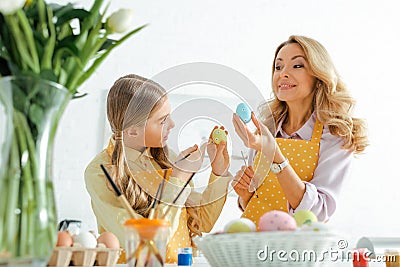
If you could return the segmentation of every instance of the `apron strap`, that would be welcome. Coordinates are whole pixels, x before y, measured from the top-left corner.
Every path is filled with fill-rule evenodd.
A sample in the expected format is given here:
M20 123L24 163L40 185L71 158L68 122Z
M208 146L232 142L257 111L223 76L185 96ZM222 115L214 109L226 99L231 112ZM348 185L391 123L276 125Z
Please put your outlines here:
M315 125L313 131L312 136L310 141L316 143L320 144L320 140L322 135L324 125L317 119L316 120Z

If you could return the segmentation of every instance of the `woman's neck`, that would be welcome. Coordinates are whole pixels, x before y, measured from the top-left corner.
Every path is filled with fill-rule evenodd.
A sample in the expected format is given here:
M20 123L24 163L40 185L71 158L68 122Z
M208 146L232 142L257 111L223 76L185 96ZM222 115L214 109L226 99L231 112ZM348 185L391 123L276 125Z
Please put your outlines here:
M307 109L301 108L291 108L289 107L288 113L286 118L282 125L283 130L289 135L291 135L298 130L307 122L311 115L313 111L311 108Z

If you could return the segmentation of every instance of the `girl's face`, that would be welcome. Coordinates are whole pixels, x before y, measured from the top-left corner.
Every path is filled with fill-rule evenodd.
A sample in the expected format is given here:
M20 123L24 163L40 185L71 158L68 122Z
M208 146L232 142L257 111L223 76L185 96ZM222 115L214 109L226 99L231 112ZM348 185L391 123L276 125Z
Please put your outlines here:
M316 81L316 78L310 74L309 65L306 59L304 52L299 44L295 43L291 43L281 48L276 57L273 75L273 87L275 95L280 101L284 101L288 103L310 103L312 102L314 86Z
M170 131L175 125L170 115L171 110L169 101L167 97L164 97L155 107L147 121L145 126L143 130L144 144L145 147L161 147L165 146Z

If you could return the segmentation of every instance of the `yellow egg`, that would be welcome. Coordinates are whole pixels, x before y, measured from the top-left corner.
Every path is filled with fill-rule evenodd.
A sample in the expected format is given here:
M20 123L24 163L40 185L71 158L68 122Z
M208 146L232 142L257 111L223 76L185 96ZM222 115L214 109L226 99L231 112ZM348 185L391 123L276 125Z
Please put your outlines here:
M113 233L109 232L104 232L98 237L97 241L99 245L100 243L104 244L107 248L116 249L120 248L120 243L118 239Z
M230 221L226 226L225 224L224 231L225 233L229 233L248 232L255 232L256 230L256 226L253 221L250 220L246 218L240 218Z
M226 133L223 129L217 128L214 130L213 130L212 134L212 138L215 144L219 144L222 141L226 142L227 141L227 137Z
M296 212L295 212L293 216L296 221L297 225L298 226L300 227L305 224L309 225L315 222L318 222L318 220L314 213L312 211L306 210L301 210Z

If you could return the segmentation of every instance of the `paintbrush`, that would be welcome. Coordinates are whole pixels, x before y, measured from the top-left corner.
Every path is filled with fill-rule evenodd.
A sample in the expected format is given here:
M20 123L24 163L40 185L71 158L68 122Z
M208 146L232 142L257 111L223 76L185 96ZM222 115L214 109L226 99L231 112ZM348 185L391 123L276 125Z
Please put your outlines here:
M186 187L190 182L195 174L194 172L193 172L190 177L184 185L182 189L180 190L178 194L173 201L168 207L167 209L161 218L162 219L164 219L170 210L172 205L174 205L177 201L183 192Z
M254 182L253 178L250 183L251 183L251 184L253 187L253 189L256 195L256 198L258 198L257 189ZM248 166L246 160L246 159L242 150L241 151L242 158L247 169Z
M167 178L167 176L168 170L164 170L164 176L162 182L160 183L161 189L160 188L160 193L157 200L157 205L155 209L155 215L154 215L157 220L158 217L158 211L159 213L158 209L160 205L161 200L163 196L164 186L165 188L165 182Z
M107 178L121 203L131 216L131 217L135 219L139 219L138 215L135 212L127 200L125 196L121 192L117 185L116 185L111 177L105 168L101 163L100 166Z
M154 219L155 217L156 205L158 201L159 196L162 185L162 182L161 182L158 187L153 203L149 213L148 219Z
M190 153L186 155L180 159L176 160L174 163L174 165L181 161L185 160L187 158L192 154Z

